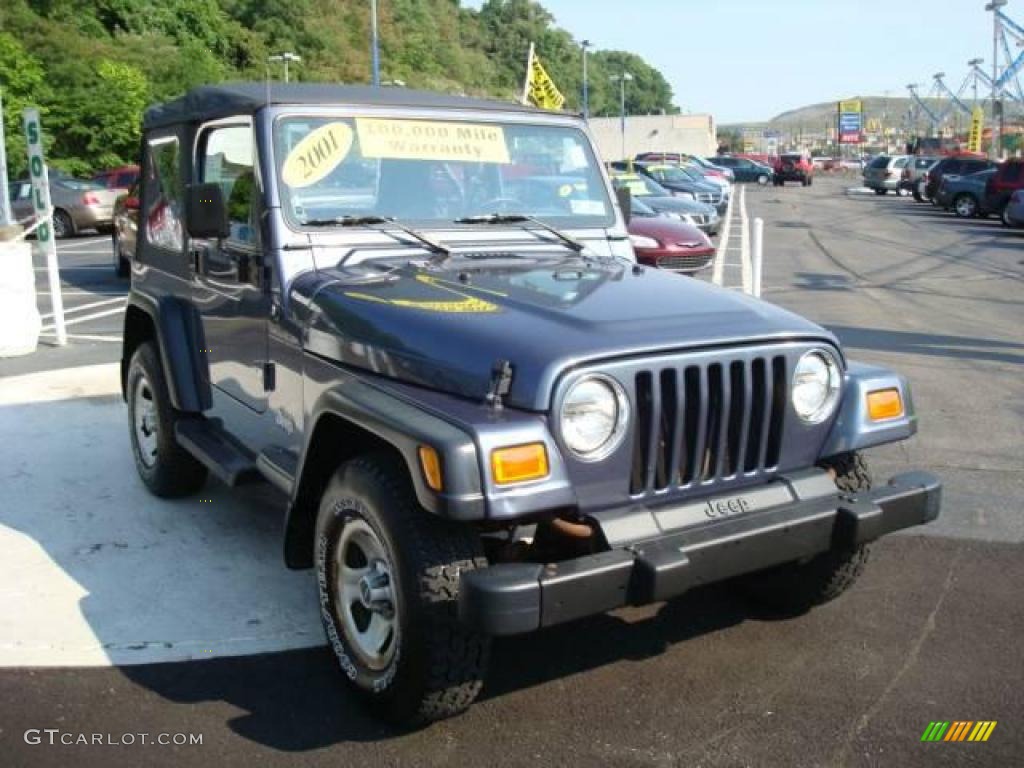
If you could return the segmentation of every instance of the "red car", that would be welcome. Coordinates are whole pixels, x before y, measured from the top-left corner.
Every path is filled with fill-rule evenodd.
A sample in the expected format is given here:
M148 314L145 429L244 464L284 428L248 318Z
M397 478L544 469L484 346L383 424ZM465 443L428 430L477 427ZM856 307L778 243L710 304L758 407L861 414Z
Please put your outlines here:
M634 197L632 204L631 217L627 227L638 262L645 265L679 273L691 274L710 266L715 256L715 248L709 238L695 226L671 217L659 215Z
M812 184L814 171L812 162L805 154L795 152L782 154L775 160L774 171L774 186L782 186L787 181L800 181L804 187Z
M138 165L128 165L105 170L98 172L93 176L93 180L102 184L109 189L121 189L127 191L138 181L140 169Z

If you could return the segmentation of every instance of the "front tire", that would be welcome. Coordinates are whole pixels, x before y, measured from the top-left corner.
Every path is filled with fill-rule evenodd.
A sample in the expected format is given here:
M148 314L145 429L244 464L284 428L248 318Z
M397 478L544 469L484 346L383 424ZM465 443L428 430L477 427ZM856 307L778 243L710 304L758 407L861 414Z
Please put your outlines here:
M953 208L956 216L962 218L972 218L977 215L978 209L977 202L973 196L966 193L962 193L955 198L953 202Z
M207 469L176 442L175 425L183 416L172 407L158 353L152 342L145 342L138 347L132 357L126 380L131 441L136 467L141 478L151 492L160 497L175 498L192 494L202 486L207 476Z
M879 189L880 188L876 188L874 191L876 195L881 196L887 195L887 191L883 188Z
M802 562L788 563L741 577L737 583L744 595L755 603L787 615L803 613L815 606L834 600L851 587L860 575L869 555L868 545L859 545L851 548L829 550ZM841 493L854 494L872 488L872 476L863 455L857 452L849 452L831 458L819 465L834 473L836 486Z
M383 454L352 459L339 468L322 496L316 526L316 563L322 620L329 643L349 683L377 714L391 722L420 724L449 717L467 709L479 694L489 653L490 639L463 626L456 615L460 572L487 566L480 541L472 528L438 519L419 505L404 463L399 457Z

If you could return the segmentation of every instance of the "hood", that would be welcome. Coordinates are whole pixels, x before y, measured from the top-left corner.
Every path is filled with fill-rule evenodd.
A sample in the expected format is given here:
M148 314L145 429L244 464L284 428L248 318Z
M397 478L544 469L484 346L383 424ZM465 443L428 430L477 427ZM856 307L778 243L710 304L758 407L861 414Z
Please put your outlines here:
M709 204L677 197L661 196L645 196L637 197L654 210L659 212L690 213L708 215L717 213L716 209Z
M660 185L670 190L676 190L688 192L693 192L709 194L719 194L722 188L717 184L706 181L694 181L690 180L684 181L679 180L667 181L659 181Z
M703 233L696 227L679 220L662 216L634 216L630 221L627 228L630 234L641 235L654 238L661 243L698 243L703 246L709 245L709 241Z
M388 279L361 283L333 269L306 274L294 281L290 296L299 321L307 325L306 346L312 353L384 376L482 401L488 392L495 361L506 360L513 365L513 381L505 403L524 410L546 411L555 382L566 369L586 362L728 344L813 337L835 344L834 337L815 324L763 301L693 279L621 262L570 260L516 262L511 259L470 264L464 258L441 269L404 265L390 272Z

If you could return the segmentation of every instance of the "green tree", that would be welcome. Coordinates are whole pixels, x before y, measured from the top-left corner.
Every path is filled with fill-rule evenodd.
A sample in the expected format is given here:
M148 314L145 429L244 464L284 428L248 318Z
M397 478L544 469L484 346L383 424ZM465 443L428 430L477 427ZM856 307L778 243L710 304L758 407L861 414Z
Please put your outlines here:
M22 112L26 107L35 106L43 109L49 98L44 69L39 61L34 57L10 34L0 31L0 88L2 92L5 145L8 167L12 178L27 171L27 152L22 129Z

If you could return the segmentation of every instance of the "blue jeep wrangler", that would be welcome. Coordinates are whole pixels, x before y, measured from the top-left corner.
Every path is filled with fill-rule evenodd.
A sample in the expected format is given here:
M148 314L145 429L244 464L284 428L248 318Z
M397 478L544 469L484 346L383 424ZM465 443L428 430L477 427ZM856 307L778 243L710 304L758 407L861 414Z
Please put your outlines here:
M195 493L211 474L230 486L261 481L279 490L284 511L284 560L291 568L314 568L325 633L344 675L378 712L390 719L423 723L469 707L481 688L491 636L523 633L620 607L670 599L697 585L728 579L757 599L801 610L839 595L861 571L868 542L890 531L928 522L939 514L940 484L926 473L908 473L873 488L861 450L914 435L916 420L907 381L893 372L848 362L831 332L754 298L635 264L627 233L629 195L616 196L582 119L514 105L398 89L259 83L203 87L145 113L138 232L124 332L122 378L137 472L155 495L169 497Z

